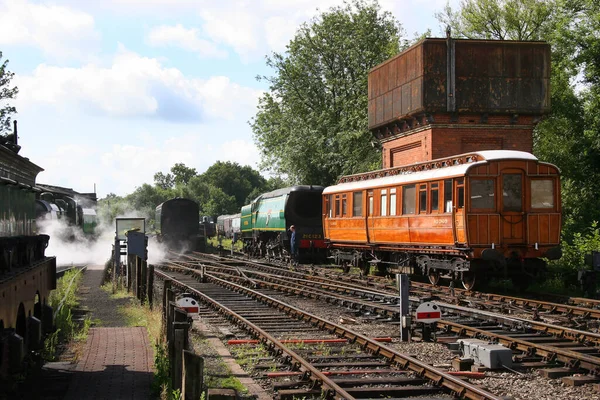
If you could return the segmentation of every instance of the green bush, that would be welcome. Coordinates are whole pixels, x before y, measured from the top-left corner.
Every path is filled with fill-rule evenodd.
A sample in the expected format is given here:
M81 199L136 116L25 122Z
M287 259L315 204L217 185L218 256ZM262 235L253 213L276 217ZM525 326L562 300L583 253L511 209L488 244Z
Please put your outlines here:
M585 264L585 255L600 250L600 228L597 221L594 221L589 228L582 232L575 233L570 241L563 238L562 245L563 254L561 259L548 262L548 278L544 281L534 286L536 290L549 293L571 295L581 295L580 285L578 281L578 271L583 270L588 270L591 268Z

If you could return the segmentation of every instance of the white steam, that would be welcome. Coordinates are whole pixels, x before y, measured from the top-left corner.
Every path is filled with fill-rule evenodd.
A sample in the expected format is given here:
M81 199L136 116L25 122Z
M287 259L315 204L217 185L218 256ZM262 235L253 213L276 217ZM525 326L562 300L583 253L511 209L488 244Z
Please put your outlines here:
M57 265L87 265L91 270L95 266L102 269L106 261L111 259L113 245L115 241L116 221L114 220L110 224L99 222L95 229L94 237L86 236L80 227L69 225L66 219L41 219L37 221L38 233L50 235L49 243L45 252L46 256L56 256ZM166 248L150 235L148 243L148 262L154 264L163 261L168 255ZM118 218L130 218L141 217L138 212L128 213ZM121 260L126 263L126 256L122 256Z
M163 262L168 256L168 251L164 244L158 242L155 236L150 236L148 242L148 264L157 264Z
M114 242L114 229L111 231L105 226L100 225L96 227L97 239L95 240L88 237L83 233L80 227L69 225L66 219L45 219L36 221L39 232L50 236L48 247L45 252L46 256L56 256L58 265L86 265L90 266L99 265L104 265L105 261L109 259L111 255L112 245Z

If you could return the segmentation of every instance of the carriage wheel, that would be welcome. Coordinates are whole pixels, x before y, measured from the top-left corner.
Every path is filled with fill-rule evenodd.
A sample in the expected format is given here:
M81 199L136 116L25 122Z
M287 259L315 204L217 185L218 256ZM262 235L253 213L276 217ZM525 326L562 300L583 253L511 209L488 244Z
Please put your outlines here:
M350 272L350 264L346 261L342 263L342 268L343 272L347 274L348 273Z
M465 271L461 273L463 274L461 279L463 287L467 290L472 290L476 283L476 276L475 272L471 271Z
M431 284L435 286L439 283L440 278L440 274L438 271L431 269L429 269L428 274L428 278Z

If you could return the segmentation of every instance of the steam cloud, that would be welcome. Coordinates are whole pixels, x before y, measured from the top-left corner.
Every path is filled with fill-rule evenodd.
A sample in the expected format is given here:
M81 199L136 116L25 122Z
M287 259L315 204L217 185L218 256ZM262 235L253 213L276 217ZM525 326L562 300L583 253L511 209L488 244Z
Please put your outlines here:
M115 220L110 223L100 222L95 229L95 237L90 237L84 234L80 227L69 225L66 219L43 219L36 221L39 233L50 235L48 247L44 253L48 256L56 256L57 265L87 265L89 269L104 269L104 263L111 257L115 236ZM155 264L161 262L167 257L167 249L150 236L148 243L148 263ZM129 214L118 217L123 218L139 216ZM125 262L126 257L122 255L122 261Z

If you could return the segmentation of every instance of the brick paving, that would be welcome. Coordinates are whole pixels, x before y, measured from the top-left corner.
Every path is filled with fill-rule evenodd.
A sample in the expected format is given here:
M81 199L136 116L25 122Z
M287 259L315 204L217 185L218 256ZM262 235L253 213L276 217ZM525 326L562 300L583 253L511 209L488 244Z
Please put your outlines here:
M151 398L150 388L153 376L153 356L146 329L142 327L127 328L123 327L90 328L83 355L74 370L75 374L65 400L77 400L81 399L98 400L141 399L145 400Z

